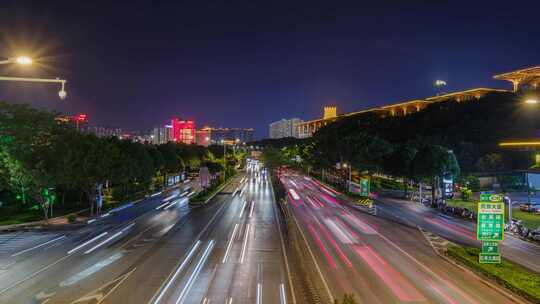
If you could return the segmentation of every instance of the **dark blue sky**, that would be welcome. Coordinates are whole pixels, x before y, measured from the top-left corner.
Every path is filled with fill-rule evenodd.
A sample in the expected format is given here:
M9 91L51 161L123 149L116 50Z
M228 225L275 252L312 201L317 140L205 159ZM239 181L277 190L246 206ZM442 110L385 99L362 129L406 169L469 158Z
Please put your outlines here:
M1 67L0 75L61 76L68 80L68 100L58 101L55 86L0 84L0 100L22 102L70 113L88 112L91 122L133 129L144 129L160 124L172 116L196 119L198 126L255 127L257 137L266 137L268 123L283 118L298 117L304 119L319 117L323 104L336 104L340 113L434 94L433 81L441 78L448 82L447 92L480 86L509 88L507 84L491 79L493 74L540 63L540 1L380 1L369 5L359 1L344 2L336 1L245 1L113 1L42 1L3 0L0 12L0 56L5 57L21 51L41 58L41 63L27 70L17 67Z

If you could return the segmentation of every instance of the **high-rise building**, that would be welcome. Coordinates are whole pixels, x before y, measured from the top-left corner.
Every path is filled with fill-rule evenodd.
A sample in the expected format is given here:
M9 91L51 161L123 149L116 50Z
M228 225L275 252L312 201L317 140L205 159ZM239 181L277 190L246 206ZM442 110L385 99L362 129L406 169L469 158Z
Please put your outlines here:
M297 125L303 121L297 118L293 118L291 119L284 119L274 122L269 125L269 137L274 139L288 137L298 137Z
M171 121L172 129L172 135L173 141L181 143L190 144L195 144L195 122L191 120L181 120L177 118L173 118Z

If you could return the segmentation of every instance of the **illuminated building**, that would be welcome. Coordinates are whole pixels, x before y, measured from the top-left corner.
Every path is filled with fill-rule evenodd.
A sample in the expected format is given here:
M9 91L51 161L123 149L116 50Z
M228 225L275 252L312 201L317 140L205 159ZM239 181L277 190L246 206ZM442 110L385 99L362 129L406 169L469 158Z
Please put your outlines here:
M297 125L303 121L297 118L291 119L284 119L274 122L269 125L269 137L274 139L278 138L293 137L298 137L298 131Z
M172 137L173 141L181 143L190 144L195 144L195 122L191 120L181 120L177 118L173 118L171 121L172 129Z
M205 127L201 129L196 131L196 144L199 145L204 146L206 147L210 145L211 141L211 128L207 127Z
M528 89L535 90L539 88L540 80L540 66L536 66L528 68L513 71L493 76L493 78L499 80L503 80L511 82L513 86L513 91L516 92L520 90L526 90Z
M208 128L210 131L210 140L212 144L220 144L224 141L229 142L236 142L239 144L241 144L253 141L253 134L254 130L251 128L244 129L240 128Z

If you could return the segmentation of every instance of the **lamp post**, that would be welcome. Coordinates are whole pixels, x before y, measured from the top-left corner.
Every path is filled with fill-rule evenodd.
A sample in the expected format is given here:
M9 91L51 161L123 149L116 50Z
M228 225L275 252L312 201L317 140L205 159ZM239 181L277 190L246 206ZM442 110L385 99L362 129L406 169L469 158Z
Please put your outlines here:
M222 138L220 142L221 142L223 146L223 153L224 153L223 157L224 165L224 181L223 179L224 183L226 179L227 169L226 152L226 145L224 140Z
M350 185L352 181L352 166L349 164L345 163L342 165L344 168L348 168L348 176L347 191L350 191Z

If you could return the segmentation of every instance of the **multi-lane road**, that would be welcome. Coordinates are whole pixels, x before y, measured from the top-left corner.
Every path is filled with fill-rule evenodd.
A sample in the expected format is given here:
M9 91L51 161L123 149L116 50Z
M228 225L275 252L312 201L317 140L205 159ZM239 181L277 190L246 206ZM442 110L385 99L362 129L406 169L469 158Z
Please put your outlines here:
M352 209L330 190L311 179L291 172L281 178L289 193L288 203L293 215L288 226L279 215L268 178L255 166L248 166L247 170L236 177L204 206L193 206L188 203L188 191L181 188L157 194L135 205L129 205L78 229L51 231L25 231L0 234L0 303L222 303L226 304L241 303L302 303L302 287L294 285L298 259L288 259L292 253L284 229L294 225L302 235L302 247L316 269L314 273L324 286L320 291L328 298L342 298L344 294L353 294L360 303L507 303L511 301L504 294L490 287L476 277L439 257L421 232L413 225L403 225L387 219L364 214Z
M249 172L236 178L205 206L193 207L188 204L187 191L180 189L159 194L140 203L115 212L79 229L64 231L19 232L0 235L1 248L0 257L0 303L261 303L286 303L291 297L276 214L271 188L264 177L257 173Z
M389 198L379 198L377 201L378 215L408 225L417 226L441 236L451 241L464 245L475 247L480 247L480 242L476 240L476 223L460 219L440 213L436 210L414 202ZM522 240L508 233L507 233L500 247L502 256L540 274L540 246L530 242Z
M290 207L315 259L322 280L326 287L326 291L332 298L341 298L345 293L352 294L362 303L510 303L509 298L482 282L475 276L457 267L436 255L424 236L419 230L360 212L350 208L340 200L335 193L311 179L288 172L281 177L289 193Z

